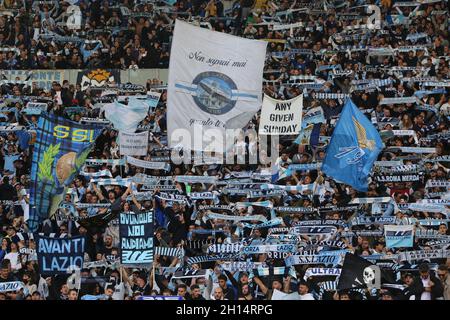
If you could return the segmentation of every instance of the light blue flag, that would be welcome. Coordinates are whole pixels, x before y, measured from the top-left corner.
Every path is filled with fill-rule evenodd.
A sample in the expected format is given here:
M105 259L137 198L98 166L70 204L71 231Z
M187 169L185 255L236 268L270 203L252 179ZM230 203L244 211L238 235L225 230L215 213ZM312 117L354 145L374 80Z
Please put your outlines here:
M149 107L149 105L138 99L130 97L129 100L128 105L121 104L116 101L114 103L106 104L103 108L105 111L105 118L112 122L116 130L130 133L134 133L139 123L146 117Z
M383 145L381 138L378 132L367 117L362 113L350 99L347 99L344 107L334 131L323 162L322 171L329 176L336 180L347 184L359 191L367 191L368 187L368 183L367 179L374 163L382 149Z
M384 225L384 232L386 243L386 248L408 248L413 247L414 233L414 225Z

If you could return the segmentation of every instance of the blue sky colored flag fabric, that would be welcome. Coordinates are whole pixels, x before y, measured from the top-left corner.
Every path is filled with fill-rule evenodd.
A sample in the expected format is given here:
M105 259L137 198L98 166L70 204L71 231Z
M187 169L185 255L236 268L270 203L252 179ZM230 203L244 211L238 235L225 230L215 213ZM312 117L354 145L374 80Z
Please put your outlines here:
M107 104L103 107L105 111L105 118L106 118L113 123L115 130L131 133L134 133L138 125L147 115L149 105L135 98L130 98L127 106L116 101L110 104Z
M327 175L340 182L346 183L359 191L367 191L368 187L368 183L367 179L372 167L383 147L383 143L379 134L368 118L364 115L350 99L347 100L334 131L329 145L326 152L326 156L323 162L322 171Z

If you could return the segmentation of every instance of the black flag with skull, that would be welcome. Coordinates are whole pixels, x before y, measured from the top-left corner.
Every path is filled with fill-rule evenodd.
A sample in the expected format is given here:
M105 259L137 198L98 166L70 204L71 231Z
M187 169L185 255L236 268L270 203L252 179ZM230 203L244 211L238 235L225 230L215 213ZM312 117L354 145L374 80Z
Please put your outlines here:
M381 276L380 269L375 265L371 263L367 260L359 257L353 254L346 253L343 264L341 273L338 281L337 290L340 290L356 288L365 288L377 286L381 283Z

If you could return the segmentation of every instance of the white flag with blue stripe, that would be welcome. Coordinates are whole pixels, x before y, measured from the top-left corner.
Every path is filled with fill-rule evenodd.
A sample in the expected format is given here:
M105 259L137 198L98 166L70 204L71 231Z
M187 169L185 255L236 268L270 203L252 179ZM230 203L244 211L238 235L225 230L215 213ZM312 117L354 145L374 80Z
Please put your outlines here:
M242 129L261 107L263 72L267 42L246 39L197 27L185 22L177 20L175 26L170 59L168 91L168 127L169 147L177 146L192 150L201 151L211 150L211 142L214 138L218 147L224 147L225 129ZM194 143L194 136L201 139Z

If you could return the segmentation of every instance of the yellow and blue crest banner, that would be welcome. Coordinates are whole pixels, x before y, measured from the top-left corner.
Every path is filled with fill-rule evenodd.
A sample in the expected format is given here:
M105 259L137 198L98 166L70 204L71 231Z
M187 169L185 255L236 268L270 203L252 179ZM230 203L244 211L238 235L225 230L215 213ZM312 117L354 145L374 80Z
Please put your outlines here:
M85 125L52 115L42 114L39 120L36 141L34 145L31 174L30 203L30 214L27 223L30 232L36 232L41 222L49 216L53 202L62 196L66 187L70 185L84 163L95 140L104 128L101 126L89 125Z

